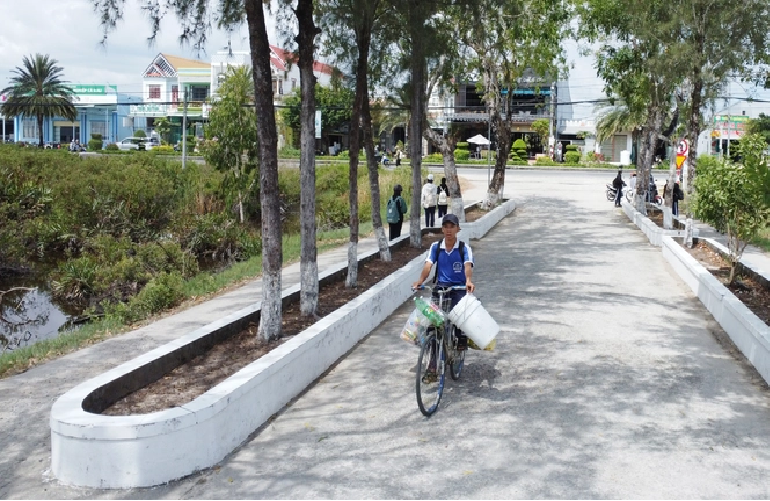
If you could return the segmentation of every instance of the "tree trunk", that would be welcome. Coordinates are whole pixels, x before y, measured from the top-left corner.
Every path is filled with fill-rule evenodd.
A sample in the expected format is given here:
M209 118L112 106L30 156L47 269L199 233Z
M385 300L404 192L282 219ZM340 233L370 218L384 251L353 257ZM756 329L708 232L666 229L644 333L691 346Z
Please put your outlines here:
M245 0L255 91L255 102L260 158L260 198L262 213L263 281L259 334L264 339L274 339L280 337L282 321L281 300L282 237L278 180L277 135L273 98L269 43L265 23L262 0Z
M409 125L409 148L413 179L412 205L413 209L410 218L410 246L417 248L421 248L421 226L422 154L422 134L424 119L425 56L422 37L424 30L425 15L419 2L412 2L409 7L409 33L412 44L412 52L410 60L410 67L412 91L411 96L411 113Z
M381 198L379 180L378 164L374 156L374 148L372 120L369 99L364 99L363 104L364 140L366 152L371 194L372 214L373 227L377 240L380 253L380 259L387 262L391 262L391 256L388 239L386 235L382 222L381 213ZM367 86L367 96L368 94L368 84Z
M43 122L44 118L42 114L40 114L36 116L39 139L38 145L40 149L44 148L43 131L44 127L43 126Z
M488 188L488 197L487 204L490 209L498 205L502 198L505 174L506 162L511 150L512 144L512 136L508 121L502 119L498 113L493 120L495 129L497 142L497 156L495 160L495 167Z
M315 189L316 176L315 161L315 78L313 73L315 36L320 32L313 23L313 0L298 0L296 12L299 27L297 39L298 45L301 94L301 107L300 114L301 132L300 147L301 151L300 168L300 240L301 244L300 271L301 280L300 289L300 313L304 316L314 315L318 310L319 292L319 281L316 239L316 223L315 214L316 210Z
M676 171L677 167L676 162L678 141L674 139L670 141L671 146L670 163L669 176L666 185L664 196L664 205L663 210L664 222L664 229L673 229L673 213L672 209L673 205L673 190L676 179Z
M693 244L693 223L692 200L694 177L698 151L698 139L702 128L700 110L702 102L703 79L700 65L695 65L693 72L690 117L688 127L689 136L688 157L685 161L686 171L686 178L685 187L688 203L685 218L685 244L688 248L692 248ZM701 37L699 40L699 53L703 52L703 41Z
M451 199L451 213L457 216L461 224L465 222L464 206L456 167L454 153L456 146L456 139L451 136L442 136L428 126L426 126L423 132L425 138L435 147L441 152L444 166L445 176L449 190L449 195Z
M356 90L350 130L351 135L350 146L349 178L350 232L348 254L348 273L346 279L346 287L355 287L357 283L358 262L357 257L357 247L359 236L358 195L357 183L360 145L360 127L364 101L368 99L366 88L366 80L368 60L368 46L366 51L362 50L365 34L360 30L356 30L356 40L358 48L358 54L356 70Z

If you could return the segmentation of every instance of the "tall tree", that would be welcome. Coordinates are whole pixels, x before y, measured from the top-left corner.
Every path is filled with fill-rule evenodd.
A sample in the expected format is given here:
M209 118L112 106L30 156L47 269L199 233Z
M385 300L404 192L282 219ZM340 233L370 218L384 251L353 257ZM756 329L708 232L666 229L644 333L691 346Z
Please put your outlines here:
M480 87L489 112L489 118L494 129L497 145L497 153L494 172L488 188L488 201L491 206L498 202L504 186L505 165L511 149L515 124L513 116L515 106L513 91L524 80L527 87L547 85L558 76L565 66L562 44L569 32L568 26L571 16L571 3L558 0L526 0L522 2L507 0L489 0L478 6L480 19L466 17L461 33L464 41L474 52L473 66L481 77Z
M683 62L681 66L689 91L688 115L685 120L689 144L689 156L686 186L687 192L692 193L692 184L698 152L698 138L703 128L702 113L705 104L721 89L730 77L750 79L757 70L766 70L770 46L770 5L764 0L750 0L733 3L725 3L714 0L681 0L674 4L677 18L681 24L677 49Z
M251 70L248 66L228 67L225 79L218 90L219 98L213 105L210 115L210 121L206 131L209 140L204 150L204 157L207 163L214 166L221 172L225 172L225 185L234 186L237 196L240 222L244 223L243 195L249 188L251 173L258 167L258 146L256 132L256 116L253 109L254 97L254 87L251 75Z
M242 22L245 16L248 27L254 85L255 105L257 117L257 136L259 143L260 185L260 201L262 209L263 276L262 300L259 333L263 339L273 339L281 336L281 293L282 237L278 184L277 132L273 96L270 57L271 53L265 23L264 4L263 0L218 0L218 25L229 26ZM211 23L212 13L210 0L177 0L168 3L166 8L162 7L159 0L142 2L151 24L151 42L159 32L161 19L171 10L177 17L181 28L180 42L189 43L198 50L203 50ZM93 0L94 8L99 14L106 38L123 16L126 0Z
M315 91L316 81L313 71L315 59L315 37L321 32L315 25L313 17L313 0L299 0L295 12L298 22L298 34L296 38L298 46L301 94L302 94L301 115L300 201L300 222L301 258L300 310L302 315L314 315L318 308L319 280L317 258L315 204L315 182L316 178L315 161Z
M374 149L369 91L370 56L377 25L386 3L381 0L324 0L318 10L323 12L321 17L328 43L326 50L328 54L334 54L338 61L351 66L354 74L355 88L355 95L350 123L349 179L350 225L350 232L348 252L348 273L346 279L346 286L353 287L357 285L359 225L358 174L362 126L367 162L371 195L373 226L378 243L381 259L387 261L391 260L388 242L382 223L380 210L379 167L374 157Z
M283 257L278 175L277 132L273 96L272 75L270 59L271 53L265 23L264 8L261 0L244 0L248 28L255 87L255 104L257 116L257 135L260 147L260 172L262 219L263 263L263 296L260 317L259 333L263 339L272 339L280 337L282 321L281 299L282 281L281 273Z
M48 54L44 55L38 54L28 57L24 55L22 65L11 71L16 75L10 79L10 85L2 90L0 94L7 94L8 98L3 107L3 113L7 116L25 116L36 117L38 133L38 143L41 149L44 145L43 123L45 117L61 116L69 120L75 120L77 112L73 104L73 91L62 78L63 70L56 59L51 59Z
M646 199L657 140L663 131L664 119L674 106L674 96L683 78L678 70L681 60L676 48L678 25L674 11L668 3L662 0L590 0L580 6L581 34L589 39L601 43L597 52L597 73L605 80L605 91L609 97L618 96L628 108L632 116L644 116L646 120L642 128L642 142L637 162L637 185L635 205L640 212L646 213Z

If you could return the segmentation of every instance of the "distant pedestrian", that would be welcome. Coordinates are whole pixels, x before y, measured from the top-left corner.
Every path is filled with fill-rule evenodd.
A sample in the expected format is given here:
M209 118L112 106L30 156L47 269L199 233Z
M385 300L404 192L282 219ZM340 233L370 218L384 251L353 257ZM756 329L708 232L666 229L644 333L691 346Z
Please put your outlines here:
M622 188L626 183L622 180L622 170L619 170L617 176L613 181L613 187L616 191L615 202L615 207L621 207L622 193Z
M440 183L437 188L437 199L438 217L443 219L443 216L447 214L449 193L445 178L442 178Z
M396 152L395 157L395 166L398 167L401 165L401 159L402 153L400 149L399 148Z
M403 222L404 214L407 213L408 207L406 202L401 195L402 191L402 187L399 183L394 186L392 197L388 201L386 218L389 225L389 240L392 240L400 236Z
M672 192L672 213L674 216L678 216L678 201L684 199L684 194L679 185L679 183L675 183Z
M437 192L436 187L433 183L433 175L429 173L427 180L422 189L422 204L425 211L425 227L435 227L435 217L437 201Z

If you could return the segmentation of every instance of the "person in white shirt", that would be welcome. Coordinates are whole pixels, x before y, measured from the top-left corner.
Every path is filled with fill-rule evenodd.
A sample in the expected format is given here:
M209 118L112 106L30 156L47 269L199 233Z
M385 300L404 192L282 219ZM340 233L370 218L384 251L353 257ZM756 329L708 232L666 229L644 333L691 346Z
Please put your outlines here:
M437 201L437 191L436 187L433 183L433 175L429 173L427 180L422 189L422 204L425 211L425 227L435 227L435 217Z

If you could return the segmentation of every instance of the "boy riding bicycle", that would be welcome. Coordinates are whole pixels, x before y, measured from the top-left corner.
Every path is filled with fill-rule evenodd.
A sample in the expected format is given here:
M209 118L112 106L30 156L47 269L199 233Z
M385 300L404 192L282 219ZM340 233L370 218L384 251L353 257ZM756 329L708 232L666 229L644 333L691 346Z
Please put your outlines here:
M419 288L428 277L435 262L437 266L435 279L437 287L465 286L465 290L455 290L449 292L452 309L468 293L474 292L475 287L472 282L473 264L474 266L472 250L468 244L459 240L456 236L460 230L459 221L455 214L446 214L442 220L442 232L444 236L441 240L432 244L427 258L418 280L413 284L413 288ZM457 330L456 334L458 338L458 350L467 350L467 337ZM434 290L433 297L439 297Z

